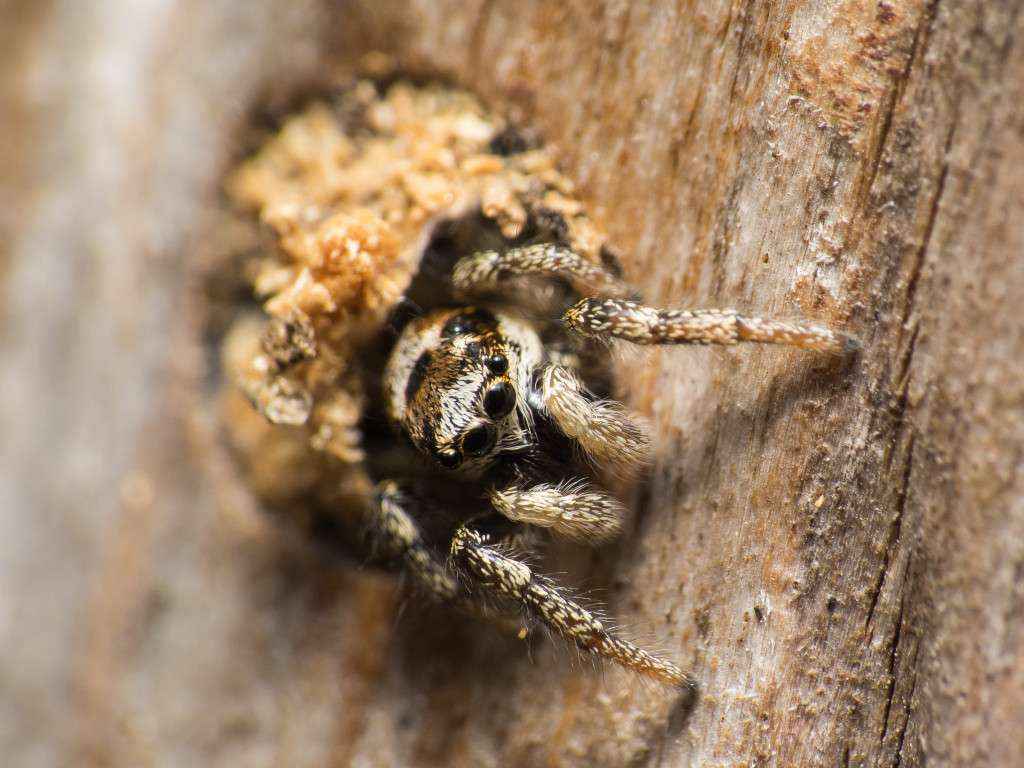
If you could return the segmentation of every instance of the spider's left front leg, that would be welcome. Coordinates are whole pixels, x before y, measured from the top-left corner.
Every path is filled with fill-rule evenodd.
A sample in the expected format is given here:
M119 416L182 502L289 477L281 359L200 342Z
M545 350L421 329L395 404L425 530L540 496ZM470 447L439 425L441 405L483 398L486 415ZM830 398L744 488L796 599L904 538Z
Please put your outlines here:
M585 651L614 661L630 669L691 691L696 688L692 677L670 662L661 659L631 643L613 635L593 613L578 603L564 596L550 580L533 572L530 567L494 547L485 533L464 525L457 530L452 540L451 555L473 584L499 597L522 605L547 626Z
M600 463L613 465L626 470L645 464L650 456L650 442L647 432L621 403L592 396L574 370L566 366L548 363L542 370L540 376L540 395L543 407L564 434L571 438L591 457Z
M821 325L747 316L732 310L704 309L700 310L663 309L615 298L585 298L565 312L563 320L570 330L581 336L606 341L617 338L641 345L693 344L706 345L733 345L743 342L779 344L838 355L852 352L860 346L852 337Z
M533 486L517 485L493 489L490 494L490 501L495 510L510 520L547 529L558 535L588 546L595 546L613 539L620 533L626 509L616 499L588 484L585 480L580 479L557 484L541 483Z

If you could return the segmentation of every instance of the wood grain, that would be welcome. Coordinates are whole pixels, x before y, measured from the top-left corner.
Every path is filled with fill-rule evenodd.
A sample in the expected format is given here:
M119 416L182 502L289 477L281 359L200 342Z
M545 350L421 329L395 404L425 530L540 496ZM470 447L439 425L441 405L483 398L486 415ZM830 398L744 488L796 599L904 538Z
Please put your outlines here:
M1024 21L1010 0L771 2L411 2L179 3L5 4L4 111L0 272L4 292L0 414L1 581L0 744L15 764L756 766L1013 765L1024 751L1024 374L1024 227ZM235 483L198 397L200 362L190 295L190 256L248 114L374 48L394 54L407 68L441 70L496 103L513 106L555 144L623 253L626 273L656 303L825 320L860 337L865 350L850 366L834 367L807 353L771 348L653 350L622 355L622 394L654 423L659 455L627 540L597 554L564 551L558 565L601 597L620 624L694 670L704 694L686 718L661 691L611 668L598 674L549 642L524 645L438 611L405 609L391 579L328 562L281 538Z

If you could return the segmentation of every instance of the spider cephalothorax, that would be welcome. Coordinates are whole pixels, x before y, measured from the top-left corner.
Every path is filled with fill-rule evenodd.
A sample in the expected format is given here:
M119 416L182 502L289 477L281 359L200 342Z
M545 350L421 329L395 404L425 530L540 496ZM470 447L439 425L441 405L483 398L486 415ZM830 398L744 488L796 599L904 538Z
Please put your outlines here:
M676 665L621 639L588 610L512 552L546 533L588 546L599 546L620 533L626 509L601 486L601 466L629 470L649 461L649 437L624 406L608 398L606 342L616 339L635 344L695 344L776 343L837 355L851 349L851 340L825 327L747 317L731 310L657 309L640 304L639 295L619 274L611 249L547 151L524 140L466 93L439 86L418 87L399 81L386 89L364 81L301 114L233 174L228 190L236 204L253 209L278 238L268 253L257 250L254 289L265 296L269 325L241 319L224 343L224 366L244 396L228 397L230 435L260 495L277 503L315 498L339 520L358 518L425 595L491 617L495 602L542 623L583 650L672 684L690 688L693 680ZM386 331L402 304L419 308L395 339ZM385 414L404 441L379 428Z
M528 323L508 313L472 306L438 310L411 322L399 338L385 372L384 389L390 418L406 433L413 445L448 470L458 470L466 476L478 476L492 465L497 455L522 449L531 442L532 419L528 399L532 374L544 357L540 338Z

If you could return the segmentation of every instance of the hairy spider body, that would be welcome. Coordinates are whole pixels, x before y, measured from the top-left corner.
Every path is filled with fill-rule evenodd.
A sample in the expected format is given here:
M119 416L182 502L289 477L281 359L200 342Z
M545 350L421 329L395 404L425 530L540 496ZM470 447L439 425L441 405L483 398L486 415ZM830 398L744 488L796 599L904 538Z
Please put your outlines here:
M238 388L231 413L232 438L254 484L270 502L314 497L344 520L362 519L383 551L402 565L420 591L444 603L491 618L516 608L583 650L684 689L693 689L693 679L679 667L615 635L598 617L525 562L520 553L547 534L587 546L598 546L619 535L627 510L601 487L601 467L627 472L649 462L649 436L624 406L612 399L606 343L731 345L743 342L782 344L837 355L853 349L853 341L826 327L748 317L731 310L685 310L647 307L620 274L612 252L546 151L508 138L514 135L466 93L399 82L386 90L364 81L342 94L333 106L314 105L235 172L229 187L234 201L255 210L278 237L270 253L260 253L254 290L265 297L269 324L239 320L223 345L225 367ZM414 305L420 313L397 328L401 308ZM384 415L404 441L380 430Z

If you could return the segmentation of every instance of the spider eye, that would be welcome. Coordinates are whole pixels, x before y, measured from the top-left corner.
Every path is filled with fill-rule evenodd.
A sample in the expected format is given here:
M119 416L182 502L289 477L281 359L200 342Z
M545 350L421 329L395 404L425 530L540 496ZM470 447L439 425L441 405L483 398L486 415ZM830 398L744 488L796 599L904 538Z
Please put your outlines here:
M480 333L493 328L497 324L494 315L485 309L469 308L453 316L444 325L441 332L441 338L449 338L468 333Z
M501 382L493 387L486 393L483 403L484 410L488 417L495 420L507 416L515 406L515 393L511 385L506 382Z
M440 464L447 469L453 469L457 467L461 461L460 455L455 451L443 451L436 454L437 459Z
M487 425L479 425L466 432L461 443L463 451L469 455L478 456L487 452L493 445L495 441L495 434L493 429Z
M486 366L491 373L498 375L504 374L508 368L508 360L503 354L497 353L488 356L484 361Z

